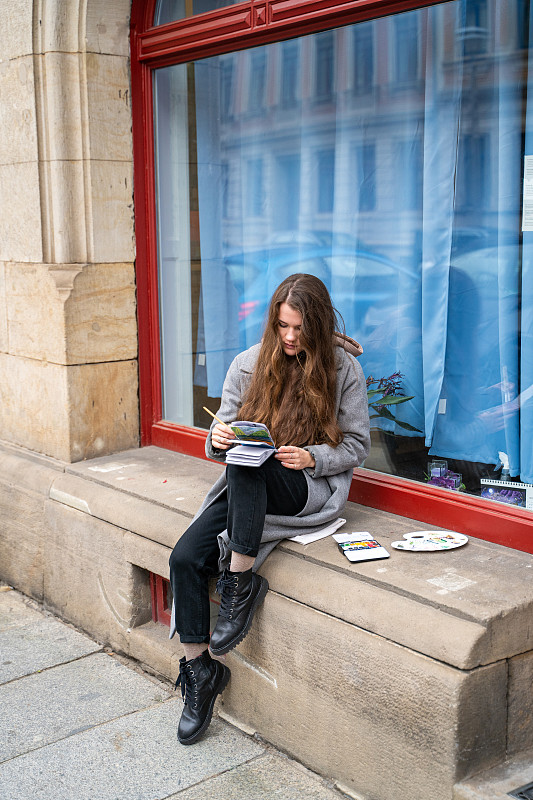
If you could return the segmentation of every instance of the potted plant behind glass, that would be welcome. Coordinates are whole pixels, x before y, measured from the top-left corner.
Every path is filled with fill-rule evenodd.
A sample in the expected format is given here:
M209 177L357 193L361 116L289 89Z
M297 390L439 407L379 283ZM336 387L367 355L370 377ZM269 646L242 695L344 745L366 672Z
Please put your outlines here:
M417 428L408 423L398 420L392 412L392 407L408 401L414 398L414 396L405 396L399 393L402 391L402 380L403 376L401 372L396 372L388 377L383 377L379 379L374 379L371 375L366 379L369 413L370 420L381 418L387 419L392 421L397 425L406 430L421 433L420 429ZM371 428L379 429L379 426L371 423ZM376 385L377 384L376 388L369 388Z

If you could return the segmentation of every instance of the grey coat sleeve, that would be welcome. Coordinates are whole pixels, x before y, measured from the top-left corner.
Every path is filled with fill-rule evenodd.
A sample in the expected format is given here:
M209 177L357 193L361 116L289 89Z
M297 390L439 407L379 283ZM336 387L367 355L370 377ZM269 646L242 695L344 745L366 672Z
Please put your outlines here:
M345 354L345 366L340 372L337 390L337 402L338 406L337 419L340 428L344 435L343 441L336 448L326 444L311 445L306 448L312 453L316 463L314 469L309 470L309 474L314 478L334 475L359 466L366 458L370 448L369 417L366 382L361 366L352 356Z
M242 397L244 372L243 374L240 367L240 356L236 356L229 368L223 385L220 408L216 413L219 418L224 422L229 423L237 420ZM207 457L224 463L227 451L213 448L212 443L212 433L213 427L218 423L213 419L206 441L205 450Z

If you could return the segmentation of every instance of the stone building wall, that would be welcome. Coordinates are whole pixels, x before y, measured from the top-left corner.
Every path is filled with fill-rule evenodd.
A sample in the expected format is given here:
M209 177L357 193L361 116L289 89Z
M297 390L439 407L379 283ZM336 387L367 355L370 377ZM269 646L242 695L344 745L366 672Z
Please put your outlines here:
M136 446L139 439L136 312L134 269L133 179L129 63L129 26L130 0L4 0L0 7L0 309L0 439L69 462Z
M155 448L137 449L139 440L131 127L128 26L131 0L1 0L0 5L0 518L0 577L107 644L139 660L166 677L175 679L181 650L162 625L151 620L150 573L168 577L168 556L175 541L187 526L221 466ZM305 547L285 542L263 566L271 589L242 648L229 655L234 677L220 710L240 725L259 734L344 787L353 797L476 800L481 796L456 782L500 764L512 776L512 759L527 761L529 772L509 786L528 781L533 761L532 556L485 542L472 542L463 550L411 560L408 553L391 552L390 562L353 570L333 546L322 540ZM386 545L422 523L348 504L348 528L373 530ZM327 746L316 730L328 731Z

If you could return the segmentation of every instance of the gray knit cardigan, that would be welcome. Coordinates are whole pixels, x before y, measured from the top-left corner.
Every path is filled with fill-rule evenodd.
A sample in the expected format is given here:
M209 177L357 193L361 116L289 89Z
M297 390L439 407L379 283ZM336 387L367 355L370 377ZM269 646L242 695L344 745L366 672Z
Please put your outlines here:
M297 535L312 533L337 519L342 511L347 500L354 468L362 463L368 454L370 445L368 404L365 379L360 365L357 360L339 345L336 349L337 371L336 396L336 415L339 426L344 435L342 443L335 447L325 444L309 446L305 448L311 452L316 462L314 469L305 469L304 473L308 484L308 499L304 508L297 516L266 515L259 553L254 564L254 570L260 566L279 541ZM220 408L216 415L224 422L236 422L244 393L249 385L260 350L260 343L237 355L230 366L223 387ZM226 489L225 471L210 489L194 519ZM219 571L229 566L231 554L228 545L228 534L226 530L218 536L220 550ZM211 433L216 422L213 422L206 441L206 455L213 460L225 462L225 452L212 448ZM173 605L170 635L171 639L176 632Z
M314 469L304 469L308 486L308 500L303 510L297 516L267 515L260 547L254 566L256 570L280 540L294 536L313 532L338 518L347 500L354 468L362 463L368 454L370 443L368 406L365 379L360 365L356 359L341 347L336 347L337 373L335 412L339 426L344 435L342 443L335 447L325 444L309 446L305 448L311 452L316 462ZM243 396L249 385L260 350L260 343L237 355L230 366L223 387L220 410L216 414L221 420L228 423L236 420ZM209 491L195 518L226 488L225 471ZM219 566L222 570L229 563L228 537L226 531L219 536L221 555ZM205 444L207 457L219 461L225 461L225 452L214 450L210 440L214 421Z

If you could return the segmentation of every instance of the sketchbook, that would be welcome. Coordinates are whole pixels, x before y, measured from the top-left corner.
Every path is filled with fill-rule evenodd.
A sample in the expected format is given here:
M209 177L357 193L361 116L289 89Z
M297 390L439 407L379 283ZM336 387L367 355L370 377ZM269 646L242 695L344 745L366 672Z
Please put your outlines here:
M226 464L234 464L246 466L259 466L276 451L273 439L267 427L263 424L246 421L236 421L229 425L236 437L238 443L229 449L226 456Z
M247 445L268 447L275 450L274 442L268 429L264 424L245 421L237 421L229 424L239 442Z
M271 456L276 451L271 447L251 447L248 445L237 445L228 450L226 457L226 464L230 464L248 466L259 466Z

